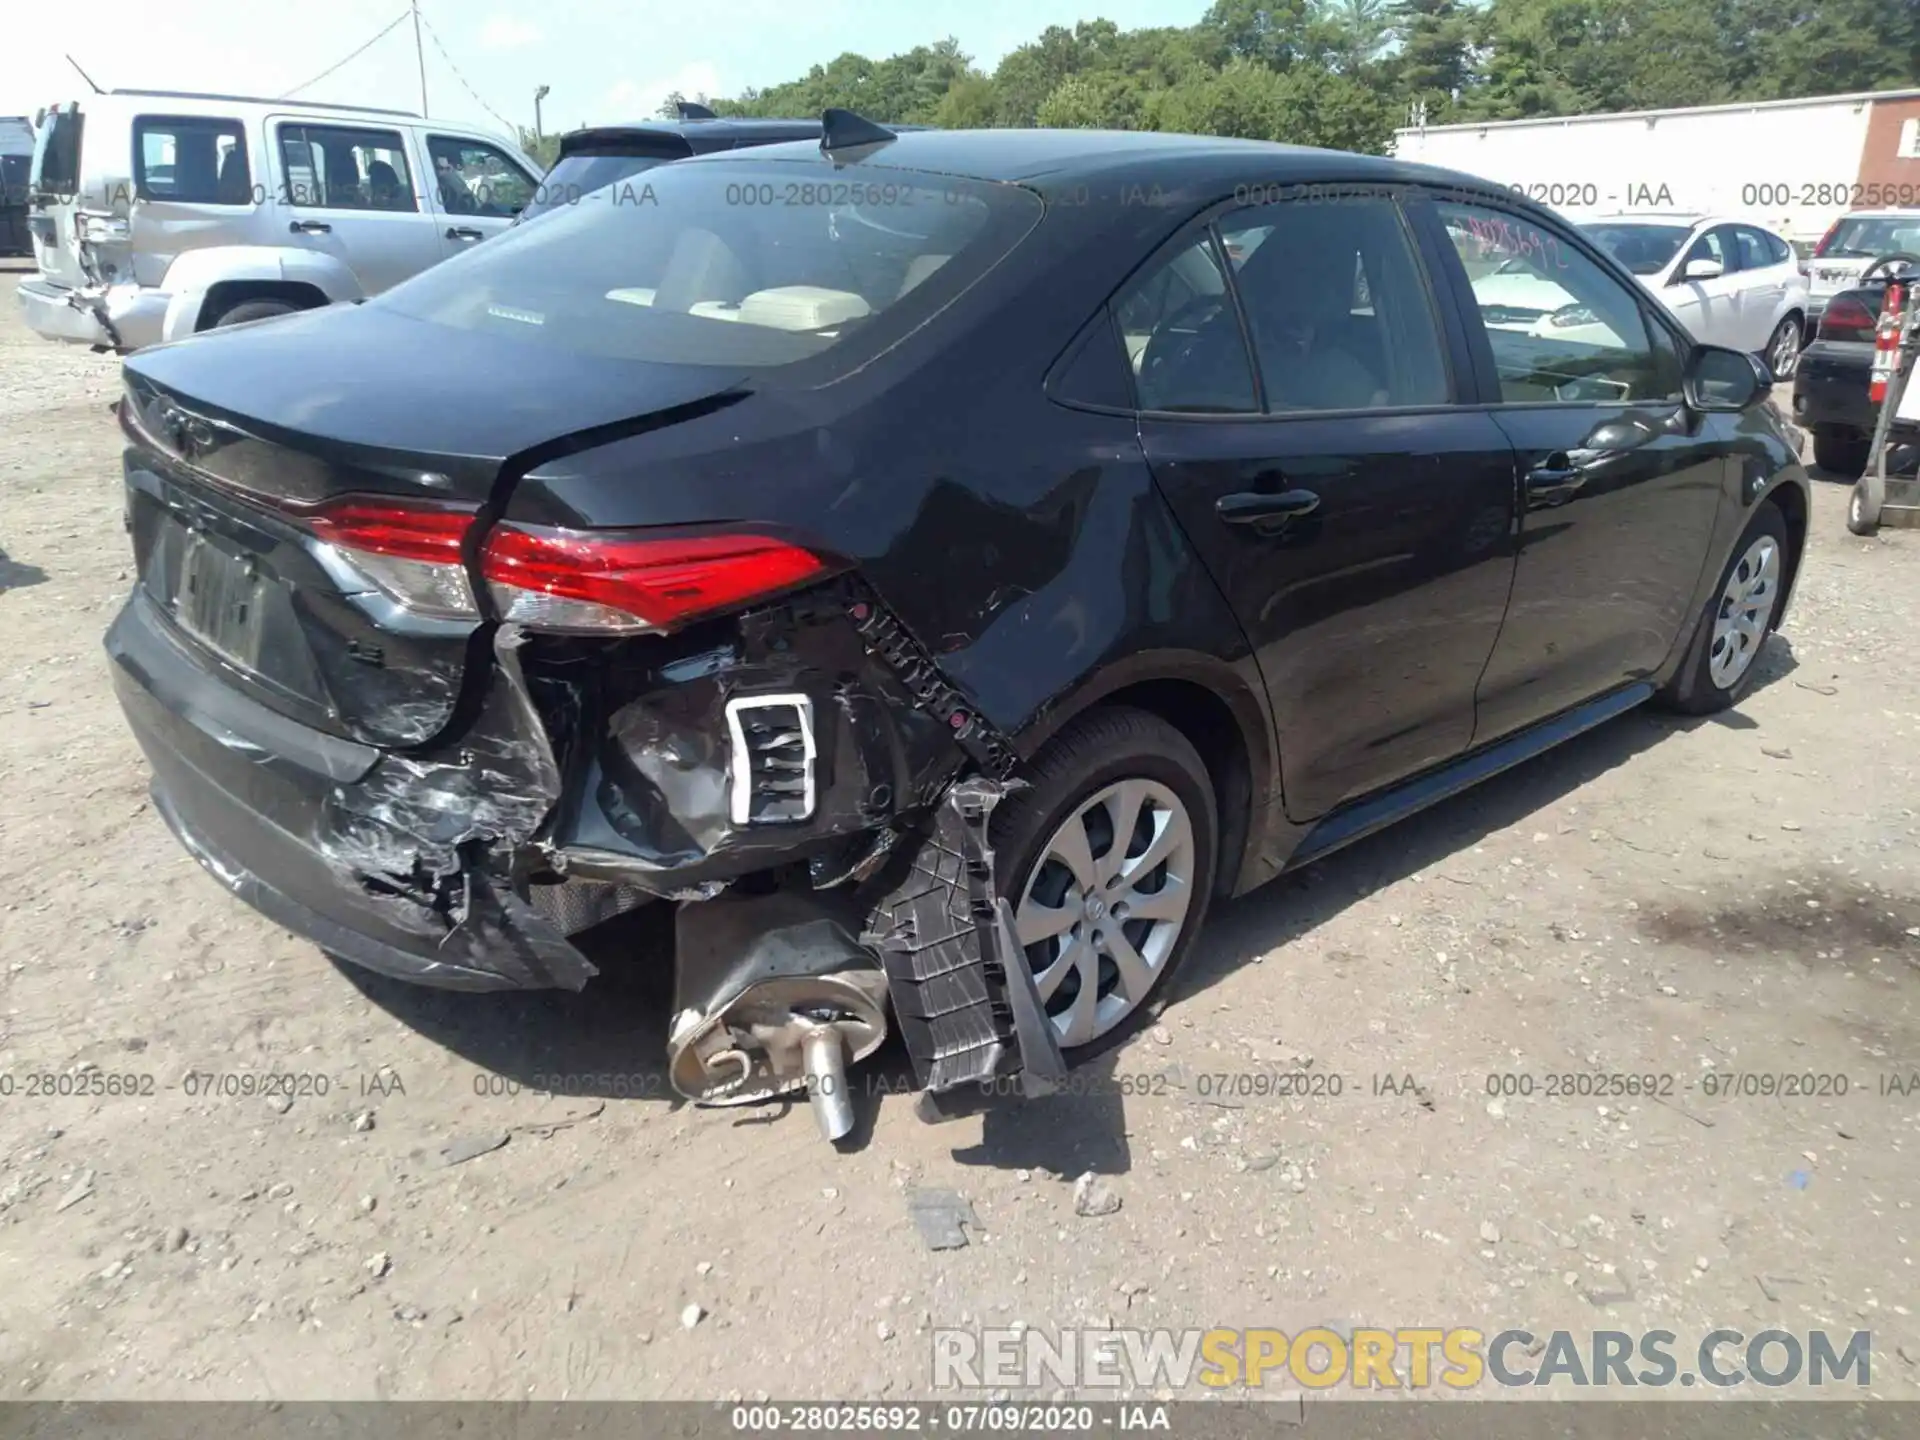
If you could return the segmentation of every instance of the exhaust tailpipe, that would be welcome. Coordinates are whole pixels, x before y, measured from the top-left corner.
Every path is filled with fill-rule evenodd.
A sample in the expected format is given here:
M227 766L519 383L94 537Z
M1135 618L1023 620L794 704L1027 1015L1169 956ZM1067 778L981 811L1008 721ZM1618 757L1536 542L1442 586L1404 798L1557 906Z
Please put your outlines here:
M675 1016L668 1044L668 1074L677 1092L698 1103L717 1106L747 1104L806 1089L823 1136L834 1141L850 1132L855 1118L846 1069L874 1052L886 1038L886 980L874 957L857 943L844 925L808 897L774 894L683 904L678 911Z

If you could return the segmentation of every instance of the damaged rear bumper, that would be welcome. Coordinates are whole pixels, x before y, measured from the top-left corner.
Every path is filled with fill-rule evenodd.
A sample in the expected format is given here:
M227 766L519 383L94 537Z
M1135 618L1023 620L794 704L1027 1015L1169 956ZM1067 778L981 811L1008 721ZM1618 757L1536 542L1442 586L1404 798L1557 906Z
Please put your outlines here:
M707 1103L740 1103L805 1087L819 1105L843 1070L878 1046L892 1011L923 1087L947 1092L1022 1075L1031 1094L1064 1068L997 890L987 827L1013 754L940 680L930 660L862 590L838 586L729 623L726 632L638 642L613 665L585 663L569 644L543 645L503 626L477 712L445 741L415 751L380 748L305 727L228 684L138 586L106 637L118 696L152 768L155 805L188 851L243 901L340 958L403 980L454 989L581 988L598 970L568 938L607 913L652 899L678 903L674 1017L667 1070L680 1093ZM809 717L796 738L740 718L741 706L766 699ZM850 1123L843 1105L821 1110L822 1129L837 1137ZM776 762L799 755L805 773Z
M377 834L383 813L393 814L396 792L422 776L451 788L433 769L468 770L457 754L404 758L304 727L260 705L200 667L139 588L105 639L118 698L152 769L155 807L184 846L220 882L261 913L339 957L394 978L451 989L581 988L597 970L551 923L531 909L500 876L468 863L445 879L444 909L426 904L351 864L350 855L372 858L384 840L396 856L434 849L432 838L408 833Z

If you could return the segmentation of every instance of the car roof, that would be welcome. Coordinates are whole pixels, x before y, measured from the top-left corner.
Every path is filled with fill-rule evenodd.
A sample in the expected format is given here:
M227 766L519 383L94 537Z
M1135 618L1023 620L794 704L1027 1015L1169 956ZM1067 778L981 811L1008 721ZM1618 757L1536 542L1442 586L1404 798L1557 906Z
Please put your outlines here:
M1204 182L1345 180L1435 184L1492 195L1510 195L1505 186L1463 173L1396 159L1262 141L1153 132L1028 129L902 131L880 148L858 147L840 157L840 163L920 170L986 181L1037 184L1051 188L1132 171L1146 184L1162 178ZM717 163L820 158L818 147L789 144L696 156L691 163Z
M645 140L667 137L683 138L691 143L720 142L731 144L756 141L766 143L812 139L817 140L823 130L821 120L744 118L727 117L711 119L668 120L655 119L581 127L560 137L563 151L589 145L597 149L613 148L625 140Z

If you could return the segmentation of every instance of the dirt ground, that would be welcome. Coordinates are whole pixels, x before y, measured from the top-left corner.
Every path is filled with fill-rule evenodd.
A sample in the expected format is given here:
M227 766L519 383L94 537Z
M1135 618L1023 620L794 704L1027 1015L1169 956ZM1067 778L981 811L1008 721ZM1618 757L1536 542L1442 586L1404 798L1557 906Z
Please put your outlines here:
M874 1100L843 1152L822 1143L804 1106L705 1112L670 1102L658 1067L667 1003L658 950L637 937L584 995L457 996L352 977L236 902L180 850L146 801L147 771L112 698L99 638L129 584L110 358L41 343L20 325L11 293L20 269L0 276L0 1384L8 1398L602 1398L927 1395L931 1326L1461 1325L1544 1328L1872 1330L1874 1395L1915 1396L1920 1327L1914 1274L1920 1097L1886 1092L1920 1065L1920 532L1848 537L1844 486L1821 483L1797 604L1740 713L1696 723L1639 712L1216 914L1161 1025L1120 1052L1115 1069L1155 1093L1071 1096L929 1128L902 1094ZM1846 1096L1709 1098L1696 1078L1709 1069L1847 1076ZM958 1191L980 1220L966 1248L929 1251L908 1216L908 1187ZM325 1076L326 1092L283 1101L207 1092L191 1075L267 1071ZM1548 1097L1549 1074L1673 1074L1664 1098ZM1342 1091L1305 1100L1236 1093L1303 1065ZM1113 1187L1117 1212L1076 1215L1071 1181L1091 1170ZM529 1089L554 1074L593 1076L556 1099ZM1489 1096L1500 1075L1534 1077L1533 1095Z

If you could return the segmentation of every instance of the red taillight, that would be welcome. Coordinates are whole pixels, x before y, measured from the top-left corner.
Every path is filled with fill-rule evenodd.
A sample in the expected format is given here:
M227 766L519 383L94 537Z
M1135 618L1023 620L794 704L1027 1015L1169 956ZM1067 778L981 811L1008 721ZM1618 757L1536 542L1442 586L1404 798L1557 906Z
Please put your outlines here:
M344 566L352 573L335 575L344 588L363 580L415 614L449 619L477 619L479 613L461 556L462 543L475 518L471 508L369 495L348 495L328 501L301 516L315 535L334 549L336 567Z
M468 509L365 496L347 496L322 504L305 517L311 529L326 542L360 552L434 563L459 563L461 543L475 515Z
M1815 258L1824 255L1844 221L1836 220L1815 246L1812 253Z
M545 629L606 633L669 628L684 621L759 600L827 573L829 563L804 548L768 536L749 534L678 536L627 531L598 532L503 524L490 533L482 553L482 570L503 618Z
M1851 295L1843 295L1832 300L1823 312L1818 331L1818 338L1825 340L1850 341L1865 341L1871 339L1876 323L1876 316L1857 298Z

